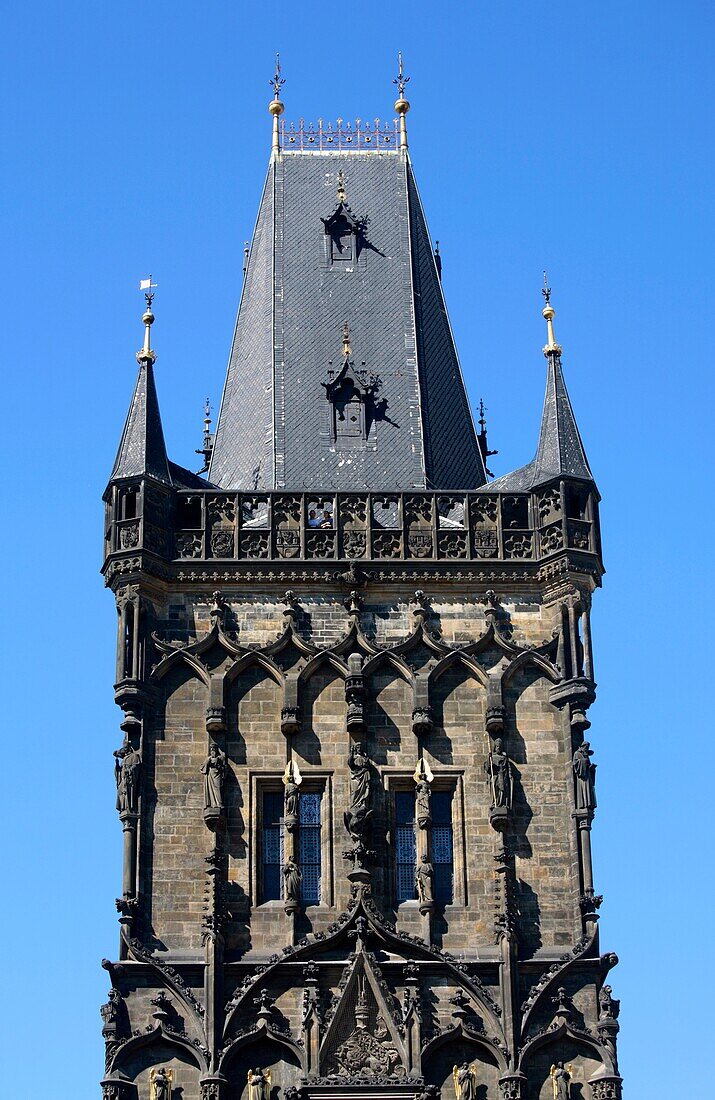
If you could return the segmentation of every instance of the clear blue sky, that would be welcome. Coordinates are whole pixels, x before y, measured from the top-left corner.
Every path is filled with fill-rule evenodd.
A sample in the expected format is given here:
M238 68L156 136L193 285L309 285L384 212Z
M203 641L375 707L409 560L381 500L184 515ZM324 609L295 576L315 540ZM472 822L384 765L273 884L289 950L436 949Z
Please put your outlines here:
M250 236L269 151L268 83L276 48L284 59L286 118L391 117L396 50L402 48L409 74L411 152L433 236L442 242L445 289L472 401L485 398L497 474L529 460L535 447L544 383L541 271L548 266L567 382L603 499L603 539L608 572L594 607L598 700L591 713L599 773L599 809L593 835L597 888L604 893L601 946L622 956L612 984L623 1002L621 1060L629 1098L670 1098L705 1048L706 990L712 894L709 734L712 700L707 646L711 625L713 285L713 11L709 3L616 2L359 4L206 2L27 2L5 6L0 54L3 165L0 182L5 382L3 524L5 741L2 795L5 903L2 908L4 1046L0 1093L35 1100L97 1098L103 1058L98 1009L109 987L99 959L116 956L121 833L114 809L112 751L120 741L113 697L115 611L99 574L104 490L134 382L142 305L137 280L152 271L160 287L156 302L157 384L171 456L194 466L204 396L218 403L240 288L243 241Z

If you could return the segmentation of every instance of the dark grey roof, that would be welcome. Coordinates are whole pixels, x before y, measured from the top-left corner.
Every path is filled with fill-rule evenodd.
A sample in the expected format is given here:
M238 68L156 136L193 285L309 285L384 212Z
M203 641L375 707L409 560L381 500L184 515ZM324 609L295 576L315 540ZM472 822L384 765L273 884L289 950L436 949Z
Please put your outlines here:
M527 491L538 485L562 476L594 481L590 470L563 376L560 355L551 352L548 356L547 381L539 441L536 455L531 463L493 481L488 488L506 491Z
M271 161L253 239L218 422L209 478L223 489L326 487L344 489L475 488L487 481L446 312L429 236L409 161L402 153L346 152L340 153L285 153ZM341 329L347 319L355 369L377 378L376 414L363 445L336 447L325 384L342 363ZM331 262L330 243L322 219L328 219L337 207L336 182L342 168L350 211L364 228L356 262Z
M110 480L147 475L171 485L172 480L170 475L152 365L151 361L143 360L140 365L136 384Z

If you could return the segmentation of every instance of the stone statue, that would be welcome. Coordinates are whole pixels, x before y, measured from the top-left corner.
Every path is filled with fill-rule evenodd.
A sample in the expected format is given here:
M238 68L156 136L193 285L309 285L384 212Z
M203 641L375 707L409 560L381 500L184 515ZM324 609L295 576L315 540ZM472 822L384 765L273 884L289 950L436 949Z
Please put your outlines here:
M589 742L584 741L574 754L573 759L573 769L576 781L576 810L592 810L596 808L595 785L595 773L596 767L590 759L593 754Z
M150 1100L171 1100L173 1077L173 1070L167 1070L163 1068L158 1068L152 1069L150 1075Z
M283 866L282 872L284 880L284 901L298 904L300 901L300 886L302 879L302 871L292 856L288 855Z
M348 766L351 772L350 785L351 794L349 807L344 816L346 828L352 837L359 836L365 833L368 820L372 812L369 808L370 788L370 759L362 746L353 744L351 748L348 760Z
M223 809L223 786L226 768L226 755L216 744L212 743L209 750L209 755L201 768L201 772L204 776L204 809Z
M302 782L302 777L296 764L291 759L286 766L283 778L284 790L284 815L287 826L298 822L299 816L299 789Z
M423 779L417 783L415 799L416 807L416 817L420 828L426 828L429 824L431 820L431 792L429 783Z
M621 1002L612 998L612 986L604 984L601 989L598 996L599 1004L599 1020L617 1019L618 1011Z
M137 814L140 791L141 756L133 747L130 742L125 742L120 749L114 752L115 762L115 777L117 788L117 794L116 807L120 814Z
M100 1012L103 1022L102 1033L106 1040L116 1039L119 1028L122 1005L122 997L116 989L110 988L108 995L108 1001L100 1006Z
M247 1079L248 1085L248 1100L269 1100L271 1087L271 1069L263 1070L257 1067L248 1071Z
M434 903L433 886L433 867L427 855L424 854L416 869L415 878L416 888L419 902L426 905Z
M484 766L487 774L490 778L492 789L493 807L510 807L512 799L512 770L508 755L503 750L503 740L497 737L494 741L494 746L487 759Z
M456 1100L475 1100L476 1090L476 1067L474 1063L470 1065L465 1061L461 1066L453 1066L453 1077Z
M572 1075L571 1070L572 1066L565 1067L563 1061L558 1061L556 1065L552 1065L550 1071L552 1082L554 1100L570 1100L571 1094L571 1090L570 1086Z

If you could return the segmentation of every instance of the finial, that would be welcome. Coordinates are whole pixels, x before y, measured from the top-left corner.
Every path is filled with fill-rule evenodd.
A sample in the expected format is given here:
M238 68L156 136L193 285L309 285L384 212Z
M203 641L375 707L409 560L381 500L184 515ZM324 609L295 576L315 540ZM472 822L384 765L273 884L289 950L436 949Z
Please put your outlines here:
M442 259L441 257L439 240L436 240L435 245L434 255L437 272L438 276L441 282L442 272Z
M276 67L274 76L269 82L270 86L274 88L274 98L269 104L268 109L273 118L272 152L277 155L280 151L279 128L279 116L284 112L284 105L280 98L280 90L285 83L285 79L281 77L280 54L276 53Z
M484 463L485 470L488 476L495 477L486 464L487 457L498 454L498 450L491 450L488 448L485 412L488 410L480 397L479 408L479 421L480 430L478 436L478 442Z
M249 242L245 240L244 245L244 251L243 274L245 278L248 268L250 249Z
M144 293L146 308L142 318L145 328L143 348L137 353L136 358L139 363L148 362L155 362L156 358L156 354L151 348L150 330L155 318L152 310L152 306L156 284L153 284L151 274L148 278L140 280L139 287Z
M344 174L342 168L338 171L337 182L337 191L336 195L338 202L346 203L347 199Z
M405 150L408 148L406 127L406 113L410 110L410 105L404 94L406 84L411 78L404 76L403 67L403 60L401 50L398 54L398 76L392 82L398 87L398 98L395 103L394 108L400 119L400 149Z
M203 428L203 443L202 447L195 450L195 453L200 454L204 456L204 464L201 470L196 472L200 475L208 470L213 448L213 436L211 432L211 408L208 396L205 402Z
M351 355L350 337L349 326L347 320L344 323L342 335L343 345L343 354L346 358Z
M542 294L545 300L545 304L542 314L547 323L547 343L543 349L544 355L548 357L551 354L561 355L562 348L555 341L553 326L553 319L555 315L555 311L551 303L551 289L548 284L547 272L544 270L544 286L542 289Z

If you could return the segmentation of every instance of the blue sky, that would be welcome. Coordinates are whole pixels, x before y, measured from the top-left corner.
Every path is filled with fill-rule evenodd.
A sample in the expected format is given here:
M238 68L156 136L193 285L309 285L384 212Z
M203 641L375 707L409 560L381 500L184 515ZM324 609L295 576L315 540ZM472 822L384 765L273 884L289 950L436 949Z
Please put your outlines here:
M472 402L485 398L498 475L530 459L535 448L544 383L541 272L548 267L567 382L600 492L607 577L595 600L594 637L599 697L591 713L599 773L599 809L593 836L597 888L604 893L601 948L620 953L612 985L623 1003L621 1061L629 1098L670 1098L705 1042L707 921L713 901L706 811L712 793L705 740L711 723L707 681L712 539L710 492L714 271L713 9L705 2L498 4L331 5L324 3L67 2L5 6L0 54L3 165L0 182L5 390L4 580L5 764L1 778L6 898L0 915L6 984L2 1089L31 1100L96 1098L103 1064L98 1008L108 989L100 958L116 955L121 834L114 810L112 751L120 740L113 698L115 611L100 577L101 501L134 382L142 306L137 279L155 275L157 382L169 449L175 461L195 466L203 398L219 399L241 281L243 242L251 233L269 152L268 82L276 48L282 52L287 119L392 117L396 50L401 47L410 76L410 148L433 236L441 240L446 294Z

